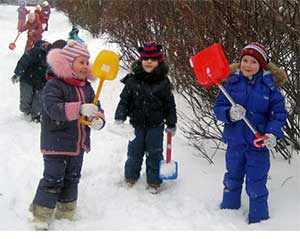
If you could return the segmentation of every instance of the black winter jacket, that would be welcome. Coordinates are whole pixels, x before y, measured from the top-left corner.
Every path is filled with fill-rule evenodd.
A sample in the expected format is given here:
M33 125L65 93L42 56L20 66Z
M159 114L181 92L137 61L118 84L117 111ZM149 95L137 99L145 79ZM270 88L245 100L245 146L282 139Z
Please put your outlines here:
M115 119L125 121L128 116L133 127L157 127L165 124L169 127L175 127L177 120L175 100L172 91L172 86L167 76L168 68L166 64L162 63L151 73L147 73L143 70L140 60L132 66L133 73L128 74L125 78L121 80L125 85L120 96L120 100L115 113Z
M46 83L46 79L45 78L47 66L46 60L48 44L47 42L40 40L34 46L34 47L22 55L22 56L19 60L15 69L14 72L16 75L20 76L20 81L25 82L31 85L36 89L42 89Z

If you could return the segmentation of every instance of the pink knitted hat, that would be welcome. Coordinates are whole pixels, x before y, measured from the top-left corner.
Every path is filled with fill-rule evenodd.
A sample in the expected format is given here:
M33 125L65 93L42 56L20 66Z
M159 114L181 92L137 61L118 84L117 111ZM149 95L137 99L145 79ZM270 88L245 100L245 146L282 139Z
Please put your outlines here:
M76 57L80 56L84 56L90 58L90 55L86 45L74 40L68 40L67 44L62 50L62 55L65 56L65 57L70 64L72 64Z

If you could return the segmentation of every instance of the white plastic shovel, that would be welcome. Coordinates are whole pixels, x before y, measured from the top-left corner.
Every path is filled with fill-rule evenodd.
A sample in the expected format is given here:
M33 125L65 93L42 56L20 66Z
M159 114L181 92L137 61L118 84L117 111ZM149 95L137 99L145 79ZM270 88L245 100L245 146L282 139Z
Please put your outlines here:
M167 141L166 156L166 160L167 161L163 160L160 161L159 174L160 179L165 180L173 180L177 178L178 174L178 163L175 161L171 161L171 153L172 137L171 133L167 133Z

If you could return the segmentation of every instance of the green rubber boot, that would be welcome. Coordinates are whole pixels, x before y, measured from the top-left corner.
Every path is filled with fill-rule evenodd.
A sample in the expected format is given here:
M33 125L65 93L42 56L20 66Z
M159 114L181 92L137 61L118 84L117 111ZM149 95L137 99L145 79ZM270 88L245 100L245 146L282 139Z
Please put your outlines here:
M55 218L59 220L64 219L73 220L76 208L77 202L78 201L75 201L66 203L58 202L57 204L55 214Z
M30 211L31 211L33 215L33 219L32 222L35 229L36 230L48 230L50 224L54 211L54 209L33 204L31 204L30 207Z

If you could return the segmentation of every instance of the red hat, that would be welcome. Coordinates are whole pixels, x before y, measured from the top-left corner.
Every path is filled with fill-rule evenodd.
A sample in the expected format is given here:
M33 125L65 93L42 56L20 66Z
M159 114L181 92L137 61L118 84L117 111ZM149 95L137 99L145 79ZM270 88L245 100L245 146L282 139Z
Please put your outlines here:
M140 54L141 60L153 59L158 61L160 63L164 61L163 57L162 56L162 50L161 52L162 47L161 45L154 42L147 42L143 44L143 47L138 48L138 50Z
M265 68L266 66L269 62L267 49L262 45L256 42L253 42L251 43L242 49L240 56L241 58L242 59L244 55L249 55L255 58L259 63L262 68Z

